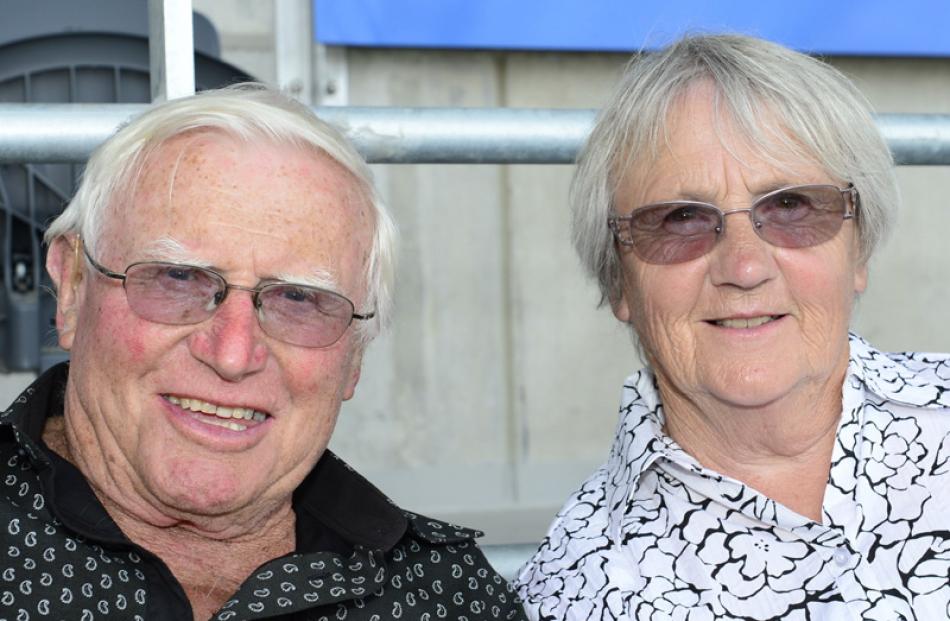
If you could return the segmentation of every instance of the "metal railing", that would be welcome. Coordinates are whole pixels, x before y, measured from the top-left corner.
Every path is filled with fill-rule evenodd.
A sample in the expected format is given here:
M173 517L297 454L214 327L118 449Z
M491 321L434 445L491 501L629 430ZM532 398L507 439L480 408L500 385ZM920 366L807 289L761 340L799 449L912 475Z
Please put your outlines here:
M506 108L419 108L315 107L316 114L342 129L370 163L395 163L567 164L572 162L590 130L595 114L593 110L518 109ZM108 104L0 104L0 163L31 162L81 162L120 125L145 109L144 105ZM950 115L916 114L883 114L877 116L877 121L899 165L950 165Z

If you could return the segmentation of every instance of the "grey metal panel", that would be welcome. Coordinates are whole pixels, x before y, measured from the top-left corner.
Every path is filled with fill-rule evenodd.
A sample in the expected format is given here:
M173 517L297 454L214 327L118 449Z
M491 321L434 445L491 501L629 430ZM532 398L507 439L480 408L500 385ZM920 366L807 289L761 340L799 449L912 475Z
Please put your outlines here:
M114 105L149 102L149 46L145 0L43 0L13 3L0 1L0 102L15 104L65 103L72 104L108 103ZM41 370L66 355L57 347L52 321L55 308L50 283L43 268L45 252L40 239L47 222L60 211L74 191L74 185L86 156L86 150L64 164L23 160L0 166L0 370ZM217 59L217 35L207 19L192 17L189 0L176 0L186 6L179 18L189 35L192 22L205 24L194 34L200 40L194 53L189 36L180 63L190 75L188 87L210 88L249 79L245 73ZM116 125L106 123L98 133L110 134ZM59 128L65 138L71 133L68 127ZM214 43L209 48L200 39Z
M510 581L515 578L519 570L532 556L538 548L538 544L534 543L526 544L486 545L481 547L486 557L495 570L504 578Z
M146 0L0 0L0 46L16 42L67 34L74 35L79 33L132 35L148 39L149 32L147 4ZM195 12L193 19L195 50L215 58L220 57L220 44L217 32L207 17Z

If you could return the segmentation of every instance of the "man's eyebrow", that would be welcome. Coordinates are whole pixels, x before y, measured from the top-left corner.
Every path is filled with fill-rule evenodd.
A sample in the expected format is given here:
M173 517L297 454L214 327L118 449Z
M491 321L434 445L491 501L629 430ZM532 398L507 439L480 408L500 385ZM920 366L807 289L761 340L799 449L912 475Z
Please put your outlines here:
M170 237L163 237L149 243L142 249L141 260L180 263L191 265L197 267L210 268L213 266L208 262L201 259L188 251L182 243L175 239Z
M145 246L141 255L141 260L180 263L213 270L220 271L213 264L190 253L180 241L170 237L164 237L153 241ZM272 277L264 277L260 280L269 281L276 281L315 287L335 292L339 292L339 283L333 274L324 268L318 268L305 275L298 274L282 273Z
M308 275L292 274L285 273L277 275L275 279L282 282L304 285L327 290L335 292L339 292L339 284L334 276L328 271L319 267Z

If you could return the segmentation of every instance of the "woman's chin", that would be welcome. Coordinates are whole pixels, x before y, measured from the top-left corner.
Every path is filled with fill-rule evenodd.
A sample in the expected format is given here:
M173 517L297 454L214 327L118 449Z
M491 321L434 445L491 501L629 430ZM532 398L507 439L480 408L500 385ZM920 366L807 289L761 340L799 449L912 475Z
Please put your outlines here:
M792 359L781 362L776 361L769 365L738 365L721 373L706 383L707 389L714 400L728 407L744 409L764 409L788 399L794 399L799 392L805 390L808 383L806 373L795 371Z

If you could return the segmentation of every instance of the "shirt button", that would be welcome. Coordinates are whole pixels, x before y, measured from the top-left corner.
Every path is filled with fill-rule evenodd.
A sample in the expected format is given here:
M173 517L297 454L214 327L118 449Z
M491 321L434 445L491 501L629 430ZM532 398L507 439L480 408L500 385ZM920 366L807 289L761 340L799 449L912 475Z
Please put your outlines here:
M840 546L835 550L834 555L834 560L837 565L842 566L846 566L850 562L851 556L849 552L844 546Z

